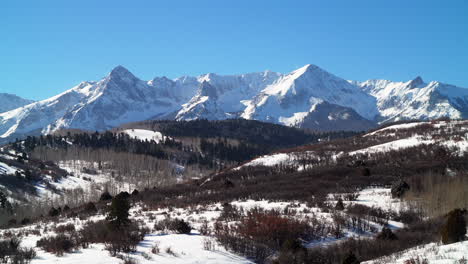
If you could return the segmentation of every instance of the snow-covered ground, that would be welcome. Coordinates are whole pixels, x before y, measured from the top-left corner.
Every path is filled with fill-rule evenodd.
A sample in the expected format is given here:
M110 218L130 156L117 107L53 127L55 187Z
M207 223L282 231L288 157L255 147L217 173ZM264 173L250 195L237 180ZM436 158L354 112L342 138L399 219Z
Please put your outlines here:
M365 262L362 264L405 264L409 263L434 264L465 264L468 260L468 241L464 241L447 245L443 245L439 243L431 243L413 248L375 260ZM412 259L416 262L411 262Z
M414 122L412 123L406 123L388 126L383 128L364 135L365 137L370 136L391 130L409 129L412 128L425 124L430 124L430 122Z
M165 263L169 264L176 263L184 264L193 263L240 263L254 263L245 258L229 252L211 237L202 235L195 229L189 234L182 234L164 233L154 230L147 234L137 247L136 252L122 255L135 261L140 264L151 263ZM91 264L106 264L123 263L123 260L111 256L103 244L98 243L92 244L88 248L69 253L59 257L36 247L36 241L45 236L57 235L53 230L54 225L73 224L77 230L81 229L84 224L88 221L96 221L104 219L105 215L97 215L86 219L73 218L71 219L62 219L57 223L49 222L45 223L43 222L19 228L9 229L8 232L16 232L32 230L40 230L42 232L41 236L36 235L29 233L23 237L21 246L34 248L37 253L37 257L30 263L35 264L57 263L72 264L90 263ZM146 226L152 230L156 221L164 220L169 214L172 218L185 219L191 223L194 228L198 228L204 220L212 222L219 217L220 213L221 204L216 204L208 207L206 211L192 212L184 209L176 208L172 209L166 208L150 211L139 206L131 208L131 218L135 220L141 220ZM159 248L160 252L156 254L152 254L152 248L156 246ZM205 245L209 243L209 248Z
M138 246L136 252L124 255L140 264L152 263L171 264L207 263L209 264L224 263L229 264L254 263L249 260L231 253L227 251L211 238L195 233L189 235L173 234L153 234L146 235L144 239ZM70 264L81 264L85 263L94 264L108 264L123 263L123 260L110 256L108 251L106 251L103 244L91 244L89 248L85 249L81 249L77 252L66 254L62 257L58 257L52 254L39 250L38 255L31 263L34 264L47 264L51 263ZM203 247L206 240L212 241L214 249L207 250ZM156 244L161 250L159 254L153 254L151 251ZM169 248L174 253L168 253L165 251Z
M293 156L288 153L278 153L280 154L265 155L261 157L255 159L241 166L241 167L246 166L273 166L281 164L293 164L294 162Z
M405 203L398 199L392 198L390 188L375 188L369 187L357 192L357 197L355 201L350 201L342 200L345 206L353 204L365 205L371 208L379 208L387 212L391 212L398 213L405 209ZM404 224L400 222L389 220L388 223L390 228L395 229L403 228ZM332 204L336 204L337 200L335 199L341 194L329 194L329 200Z
M8 165L4 163L0 162L0 175L3 174L14 174L18 169L19 171L19 169Z
M385 152L407 148L425 144L431 144L435 143L435 141L431 139L429 140L419 136L415 136L415 137L400 139L390 142L373 146L359 150L350 152L347 154L352 155L369 153L384 152Z
M157 143L165 139L161 132L154 131L150 130L140 129L128 129L121 131L124 133L128 134L130 137L144 141L146 140L149 141L154 141Z
M352 203L365 205L369 207L380 208L387 211L391 211L398 212L403 209L404 206L400 199L393 199L391 196L391 190L388 188L367 188L358 192L359 195L356 201Z
M253 263L252 261L228 251L216 241L213 237L202 235L197 231L205 224L212 227L221 214L223 206L220 202L211 205L188 208L164 208L152 209L140 204L134 205L130 211L130 217L134 220L143 224L151 230L138 245L136 252L124 255L142 264L149 263L239 263ZM41 230L41 236L28 232L23 232L22 247L33 247L37 252L38 256L33 260L31 264L60 263L68 264L95 263L105 264L116 263L124 263L120 259L111 256L103 244L92 244L87 248L58 257L36 247L36 243L41 237L55 235L53 226L64 224L73 224L78 231L88 221L96 221L104 219L105 215L97 215L86 219L74 218L62 218L57 223L49 222L41 222L18 228L8 229L9 232L17 233L21 231ZM253 208L262 208L266 210L274 209L283 212L286 208L295 212L289 216L299 219L304 219L315 217L331 224L332 218L332 212L324 212L319 208L309 207L304 203L290 201L244 200L237 200L230 203L234 207L241 209L245 212ZM391 209L397 206L390 205L397 203L389 197L389 189L366 189L361 191L358 200L353 202L373 206L387 206L386 209ZM153 229L155 223L168 217L182 219L190 223L193 229L190 235L167 233L157 231ZM334 243L352 237L370 237L374 234L368 232L362 233L352 230L344 230L344 236L338 240L332 236L308 242L304 246L311 247ZM157 245L160 251L158 254L152 254L152 248ZM379 230L382 226L376 223L369 223ZM168 254L168 247L173 253Z

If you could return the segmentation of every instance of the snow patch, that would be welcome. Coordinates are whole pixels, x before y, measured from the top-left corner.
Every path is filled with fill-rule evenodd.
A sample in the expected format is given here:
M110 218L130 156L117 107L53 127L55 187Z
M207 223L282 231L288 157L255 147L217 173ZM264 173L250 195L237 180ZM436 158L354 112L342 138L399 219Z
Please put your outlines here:
M122 132L127 134L132 138L134 138L143 141L147 140L148 141L155 141L157 144L165 139L161 132L154 131L142 129L127 129L122 131Z

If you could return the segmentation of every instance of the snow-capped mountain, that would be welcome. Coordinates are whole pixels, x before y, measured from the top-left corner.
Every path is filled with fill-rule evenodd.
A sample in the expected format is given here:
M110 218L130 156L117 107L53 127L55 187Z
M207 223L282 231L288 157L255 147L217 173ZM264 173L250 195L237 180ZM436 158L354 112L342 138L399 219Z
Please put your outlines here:
M370 80L363 82L351 82L362 88L362 90L376 98L378 107L381 117L381 122L409 119L431 119L443 117L448 117L456 119L463 118L468 118L468 89L458 87L434 81L427 83L424 82L420 76L407 82L394 82L386 80Z
M288 126L311 127L315 127L320 126L311 115L320 116L326 116L329 121L340 120L346 121L352 115L356 118L360 119L363 117L369 120L373 120L378 114L375 99L348 82L325 71L314 65L307 65L289 74L282 76L275 82L267 87L251 100L245 102L247 107L242 114L241 117L248 119L253 119L283 124ZM351 108L355 111L346 110L343 108ZM326 103L328 106L321 105ZM337 107L330 107L332 105Z
M183 105L181 110L176 114L176 120L191 120L201 118L215 120L239 117L240 113L245 109L244 101L252 98L269 85L275 82L282 74L269 71L239 75L222 76L212 73L204 75L198 77L199 87L196 95L187 103Z
M322 130L365 130L383 122L404 119L429 119L442 117L461 118L468 118L468 89L461 88L437 82L426 83L419 77L408 82L395 82L383 80L371 80L363 82L346 81L314 65L307 65L288 74L284 74L268 71L237 75L219 75L211 73L195 77L185 76L172 80L165 77L157 77L149 81L140 80L122 66L116 67L102 80L84 82L60 94L45 100L34 102L19 99L11 100L4 104L5 109L17 108L0 114L0 138L4 141L31 134L50 133L65 128L74 128L90 130L105 130L129 122L153 119L168 119L183 120L204 119L217 120L231 118L253 119L292 126ZM0 102L4 101L0 94Z
M30 104L14 110L0 114L0 134L2 138L13 138L28 134L50 133L63 128L77 128L91 130L105 130L119 125L126 122L150 119L178 110L180 106L194 95L196 86L190 78L177 80L154 79L148 83L137 78L122 66L118 66L110 72L108 76L97 82L84 82L63 93L48 99Z
M32 100L25 99L15 95L6 93L0 93L0 113L1 113L18 108L23 106L35 102Z
M79 103L72 106L63 117L52 123L46 128L46 132L52 132L62 128L78 128L90 130L103 130L111 128L127 122L143 120L154 118L179 109L181 103L185 102L191 95L190 93L193 89L190 84L187 85L183 82L169 82L160 79L149 82L145 82L137 78L123 67L119 66L111 71L107 77L82 91L85 96Z

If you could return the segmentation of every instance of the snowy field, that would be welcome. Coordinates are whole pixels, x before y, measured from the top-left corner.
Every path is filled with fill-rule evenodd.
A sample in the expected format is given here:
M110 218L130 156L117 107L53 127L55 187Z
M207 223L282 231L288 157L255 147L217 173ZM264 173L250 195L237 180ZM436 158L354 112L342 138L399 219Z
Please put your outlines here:
M190 235L183 234L163 233L154 230L145 236L143 241L141 241L137 247L136 252L123 254L126 257L135 261L140 264L151 263L178 263L182 264L189 263L254 263L247 259L227 251L215 241L212 237L200 235L196 229L193 229ZM73 224L77 230L81 229L84 224L89 220L94 221L102 220L106 217L103 215L97 215L86 219L73 218L69 219L63 218L57 223L43 222L28 226L7 230L15 233L30 230L38 230L37 226L40 226L41 236L30 234L22 238L22 246L27 247L33 247L37 253L37 257L30 263L35 264L57 263L72 264L90 263L97 264L106 264L123 263L123 260L111 256L103 244L98 243L92 244L88 248L79 250L60 257L44 251L36 247L36 243L41 237L56 235L53 230L53 226L65 224ZM206 211L201 211L196 213L183 209L172 209L165 208L153 211L145 210L140 206L136 206L131 209L131 219L142 221L146 226L152 230L156 221L164 220L168 214L172 218L187 219L194 227L198 227L206 220L211 222L220 216L220 204L216 204L208 207ZM158 254L152 254L152 248L156 246L161 250ZM208 242L209 248L205 247Z
M124 255L142 264L149 263L239 263L254 263L247 259L227 251L212 237L202 235L198 232L204 223L212 227L217 218L221 215L223 205L219 203L210 205L190 208L160 208L153 210L137 204L130 211L131 219L144 224L152 231L139 243L136 252ZM106 264L124 262L120 259L111 256L103 244L91 244L89 248L83 249L58 257L35 247L37 242L41 237L55 235L53 227L62 224L73 224L78 231L88 220L95 221L104 219L105 215L97 215L86 219L74 218L62 218L58 223L42 222L19 228L8 230L15 233L22 231L35 230L41 230L41 236L25 232L23 239L22 246L29 247L34 247L38 255L32 262L33 264L58 263L70 264L87 263L99 263ZM295 212L292 217L299 219L305 219L309 217L316 217L329 223L333 222L331 212L324 212L320 208L308 207L305 203L295 202L243 200L239 201L231 201L231 205L245 211L254 208L273 209L281 211L287 209ZM352 202L372 206L381 206L387 209L394 209L399 208L396 201L391 199L389 189L375 188L373 189L365 189L360 192L357 200ZM153 230L154 224L158 221L166 219L168 217L182 219L189 222L193 229L190 235L167 233ZM345 230L343 238L337 239L332 236L305 243L308 248L339 242L350 237L370 237L375 234L367 232L363 233L352 230ZM153 255L152 248L157 245L161 252ZM376 223L370 222L377 230L381 230L382 226ZM393 228L403 227L400 223L392 223ZM328 202L335 203L334 199Z
M404 206L400 199L393 199L391 196L391 190L388 188L367 188L358 192L359 195L356 201L353 201L352 203L365 205L369 207L380 208L387 211L391 211L398 212L403 209ZM346 200L345 203L346 205Z
M213 240L214 246L211 250L204 249L204 244L207 239L212 240L211 238L194 233L189 235L171 234L150 234L146 235L144 240L139 244L135 253L125 254L128 258L133 260L140 264L154 263L169 264L180 264L203 263L211 264L222 263L231 264L254 263L244 258L228 252ZM51 263L70 264L108 264L123 263L123 260L110 256L108 251L105 250L103 244L91 244L89 248L80 250L77 252L58 257L52 254L39 250L38 255L31 263L34 264L47 264ZM152 254L151 249L157 244L162 251L158 254ZM169 247L173 253L165 253Z
M447 245L443 245L438 243L431 243L406 250L402 252L371 261L364 262L363 264L414 264L462 264L466 264L468 260L468 241L464 241Z
M13 174L18 170L20 169L10 166L7 165L7 164L0 162L0 175L3 174Z
M154 141L158 143L166 138L160 132L142 129L127 129L122 131L122 132L127 134L132 138L133 138L144 141L146 140L149 141Z

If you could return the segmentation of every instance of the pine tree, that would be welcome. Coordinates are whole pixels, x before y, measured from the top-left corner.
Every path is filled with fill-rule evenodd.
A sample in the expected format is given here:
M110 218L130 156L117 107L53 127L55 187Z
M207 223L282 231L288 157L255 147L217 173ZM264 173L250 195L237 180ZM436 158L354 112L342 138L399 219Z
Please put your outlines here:
M125 226L130 222L129 218L129 214L130 204L128 200L122 196L117 195L119 196L114 197L111 204L109 213L107 217L107 219L112 227L116 229L119 229Z
M392 231L389 227L385 226L386 227L383 227L381 232L377 235L377 239L386 240L394 240L398 239L397 237Z
M103 192L100 197L100 201L107 201L112 199L113 198L111 194L107 191L107 190Z
M59 215L60 214L59 210L53 207L49 210L48 215L51 217L55 217Z
M466 222L465 218L466 210L458 209L454 209L448 213L446 223L443 225L441 234L442 236L442 242L445 244L455 243L464 240L466 232L467 232L466 227Z
M8 201L7 197L4 193L0 191L0 208L5 210L10 213L12 212L12 206L10 202Z
M340 211L344 210L344 206L342 198L340 198L342 197L338 198L338 200L335 206L336 211L337 210L341 210Z
M405 193L405 192L409 190L410 188L409 184L401 179L392 184L391 190L392 198L401 198Z
M359 264L360 262L357 258L353 252L349 252L348 254L343 261L343 264Z

